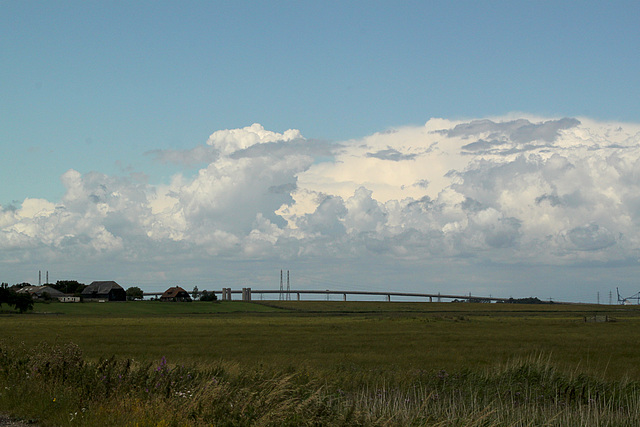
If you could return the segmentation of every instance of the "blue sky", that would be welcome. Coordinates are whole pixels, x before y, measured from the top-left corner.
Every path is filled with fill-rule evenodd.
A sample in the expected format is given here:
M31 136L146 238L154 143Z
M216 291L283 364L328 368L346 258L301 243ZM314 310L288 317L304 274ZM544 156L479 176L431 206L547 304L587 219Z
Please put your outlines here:
M493 116L518 111L545 115L578 116L629 121L639 120L637 99L640 31L637 22L640 6L634 2L165 2L42 2L1 2L0 53L4 59L0 72L0 140L4 162L0 203L5 204L28 197L61 197L58 176L69 168L119 173L131 167L160 179L162 174L143 154L156 148L185 148L203 142L212 131L259 123L271 130L299 129L308 138L343 140L362 136L394 126L422 124L432 117L460 118Z
M281 136L290 128L318 146L365 140L369 136L386 130L424 126L431 118L447 119L450 126L488 117L497 122L521 116L535 123L566 117L587 118L599 123L639 123L640 53L640 3L632 1L594 2L537 1L379 2L241 2L1 1L0 8L0 154L2 158L0 204L6 212L20 209L27 198L59 204L69 191L61 179L71 169L87 178L92 172L133 185L169 185L178 173L187 184L212 162L166 161L169 152L185 154L197 147L224 145L206 144L213 132L228 129L242 129L258 122L265 130ZM300 181L312 182L306 166L290 171ZM374 192L373 198L381 203L394 199ZM332 190L315 182L315 190L330 195ZM315 163L326 158L327 152L314 151ZM279 138L270 134L264 141L274 145ZM375 188L374 182L363 180L361 186ZM257 210L268 217L278 216L270 211ZM349 193L335 190L346 202ZM291 203L292 194L277 203Z

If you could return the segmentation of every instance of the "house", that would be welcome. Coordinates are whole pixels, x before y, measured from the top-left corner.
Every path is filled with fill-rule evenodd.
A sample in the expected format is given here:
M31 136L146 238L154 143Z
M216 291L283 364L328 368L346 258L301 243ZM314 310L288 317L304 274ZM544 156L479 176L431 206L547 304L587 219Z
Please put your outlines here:
M187 291L180 287L171 287L164 292L160 298L161 301L174 302L190 302L192 301L191 297Z
M36 300L43 300L59 298L64 296L64 293L58 290L46 285L40 286L26 286L18 290L17 293L27 293L31 294L32 298Z
M84 289L81 293L83 300L88 301L126 301L126 291L118 284L114 281L94 281Z

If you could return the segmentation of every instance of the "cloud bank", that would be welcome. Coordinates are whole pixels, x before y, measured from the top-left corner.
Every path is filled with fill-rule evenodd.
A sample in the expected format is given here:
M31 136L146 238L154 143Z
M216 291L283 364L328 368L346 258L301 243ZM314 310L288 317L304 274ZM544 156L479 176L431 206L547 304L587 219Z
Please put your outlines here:
M276 133L256 124L241 129L217 130L204 144L184 152L158 150L151 153L158 161L180 164L205 164L193 178L178 173L165 185L152 185L129 178L69 170L60 178L67 191L61 201L26 198L21 205L0 208L0 254L6 268L31 260L53 263L124 263L144 270L144 265L167 265L187 262L198 275L211 260L290 262L348 260L363 269L361 275L375 274L375 265L366 268L369 259L383 260L406 269L445 262L459 264L472 282L477 266L579 266L587 263L636 265L640 255L640 125L625 123L603 123L583 118L540 119L506 117L464 121L431 119L423 126L404 127L338 143L307 140L297 129ZM162 271L153 277L168 277Z

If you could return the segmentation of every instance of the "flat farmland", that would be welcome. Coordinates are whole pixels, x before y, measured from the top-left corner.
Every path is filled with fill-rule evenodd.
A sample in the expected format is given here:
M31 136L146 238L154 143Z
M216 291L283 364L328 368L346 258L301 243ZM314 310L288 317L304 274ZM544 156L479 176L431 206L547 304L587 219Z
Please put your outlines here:
M509 304L301 301L190 303L166 303L143 301L122 303L38 304L28 315L0 312L0 412L43 425L123 426L288 425L441 425L547 425L570 426L598 425L635 426L640 415L640 313L638 306L569 305L559 304L526 305Z
M640 342L640 310L636 307L618 306L433 303L285 301L265 303L222 302L218 303L170 303L148 302L65 304L37 304L35 312L27 315L2 315L0 339L6 343L22 342L29 347L42 342L75 343L90 360L115 356L145 361L157 360L163 357L175 362L204 365L220 360L247 365L306 368L325 371L348 369L372 371L400 371L442 369L482 368L533 355L549 357L561 367L595 375L640 379L640 348L633 343Z

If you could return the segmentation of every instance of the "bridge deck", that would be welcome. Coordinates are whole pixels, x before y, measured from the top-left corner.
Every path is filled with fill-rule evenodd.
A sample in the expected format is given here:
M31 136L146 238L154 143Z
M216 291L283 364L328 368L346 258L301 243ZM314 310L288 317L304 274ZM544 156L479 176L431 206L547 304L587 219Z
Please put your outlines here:
M504 301L508 301L508 298L501 298L489 296L459 295L435 293L394 292L390 291L357 291L335 290L292 290L288 291L251 289L251 294L282 294L284 297L294 295L299 299L301 295L342 295L345 299L347 295L356 296L382 296L387 298L396 297L427 298L431 300L436 299L459 299L463 300L474 299L493 302ZM164 292L145 292L143 296L161 296ZM242 294L243 290L231 290L231 294ZM218 295L222 295L222 291L207 291Z

